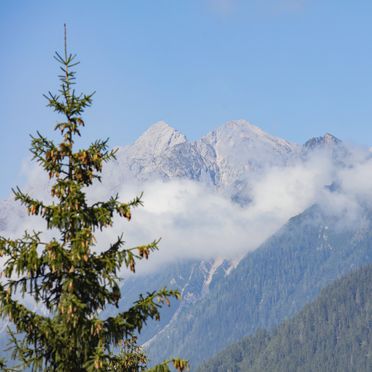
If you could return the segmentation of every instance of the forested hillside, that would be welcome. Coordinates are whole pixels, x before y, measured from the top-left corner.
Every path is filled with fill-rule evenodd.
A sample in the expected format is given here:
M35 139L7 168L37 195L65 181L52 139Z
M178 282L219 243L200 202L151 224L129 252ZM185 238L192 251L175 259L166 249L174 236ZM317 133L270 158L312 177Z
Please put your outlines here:
M223 349L230 344L255 333L259 329L271 329L297 313L308 303L316 298L321 290L334 280L372 261L372 235L369 225L371 218L368 214L352 226L347 227L342 220L326 215L320 207L314 206L300 215L293 218L276 234L255 251L247 255L229 275L217 282L207 295L196 303L185 305L169 325L146 345L154 362L166 355L182 355L189 359L193 368Z
M343 371L347 372L356 371L360 372L372 370L372 264L368 266L339 279L322 291L317 300L307 306L296 316L290 320L285 322L272 332L261 331L229 347L198 368L200 372L218 372L237 371L254 372L275 371L280 372L305 371Z

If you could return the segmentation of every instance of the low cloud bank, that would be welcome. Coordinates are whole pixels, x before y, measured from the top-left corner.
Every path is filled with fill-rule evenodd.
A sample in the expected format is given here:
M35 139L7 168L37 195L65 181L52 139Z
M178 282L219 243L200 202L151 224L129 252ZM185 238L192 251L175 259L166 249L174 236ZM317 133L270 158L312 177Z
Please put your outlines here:
M144 206L134 210L131 223L115 217L113 229L106 230L98 234L97 250L105 249L119 234L123 233L128 247L146 243L161 237L160 250L151 257L148 263L142 266L142 271L152 270L162 264L178 259L207 259L219 256L228 259L235 259L256 248L282 226L291 217L300 213L313 204L318 202L329 214L342 215L345 227L357 223L366 205L372 201L372 159L357 160L355 166L341 167L333 162L329 154L318 152L306 161L280 168L272 168L250 182L249 189L250 204L245 207L241 207L227 198L219 191L200 183L187 180L155 181L138 184L132 180L127 184L118 186L113 179L105 179L102 185L96 185L89 193L90 200L99 200L110 195L110 190L117 189L122 201L129 200L144 190ZM6 217L6 228L0 235L21 236L25 229L40 231L45 230L45 225L42 220L29 217L25 218L10 208ZM29 176L30 181L25 188L36 193L39 198L46 195L46 180L40 176L40 170L32 169Z
M323 206L325 213L342 217L339 228L352 228L359 223L365 208L372 200L372 160L364 157L360 159L360 154L352 160L356 162L355 166L340 166L334 162L330 153L318 151L314 153L308 160L285 167L272 168L251 181L249 188L249 205L242 207L233 202L222 193L200 183L186 180L159 181L143 183L139 185L123 185L119 190L120 197L130 199L139 191L144 191L144 207L135 211L133 221L128 223L116 219L113 230L104 232L100 237L100 242L107 243L112 236L124 231L129 246L145 243L161 236L160 252L156 253L145 267L148 270L175 259L206 259L220 257L233 260L255 249L274 233L292 217L302 212L307 208L316 203ZM103 195L102 191L96 193Z

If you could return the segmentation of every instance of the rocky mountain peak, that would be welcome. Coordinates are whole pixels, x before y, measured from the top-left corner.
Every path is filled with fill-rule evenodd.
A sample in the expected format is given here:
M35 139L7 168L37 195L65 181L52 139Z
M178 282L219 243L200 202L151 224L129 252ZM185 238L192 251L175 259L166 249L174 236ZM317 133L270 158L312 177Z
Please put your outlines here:
M316 148L330 147L341 144L343 142L331 134L327 132L324 136L316 137L314 137L308 140L303 146L306 150L312 150Z
M330 133L326 133L323 137L324 138L324 142L327 143L340 143L343 142L331 134Z
M146 130L137 140L131 147L136 153L150 154L154 156L161 154L169 148L173 147L179 144L187 142L187 138L181 133L167 124L167 123L163 121L159 121Z
M245 120L234 120L226 123L197 141L196 146L201 154L205 162L213 167L217 176L215 177L217 186L225 190L227 194L231 195L233 200L243 205L250 199L244 196L249 183L253 176L258 174L266 168L273 166L283 166L289 162L298 152L298 145L289 142L277 137L272 136Z
M198 142L202 145L214 148L215 160L220 168L234 168L234 172L238 170L245 173L255 164L255 167L262 163L262 165L271 164L280 164L285 163L290 154L295 153L298 146L280 138L269 135L259 128L244 120L230 121L204 137Z
M263 130L247 121L248 120L241 119L237 120L233 120L228 122L224 124L221 128L225 128L231 130L239 130L247 132L252 132L250 133L263 136L267 134L263 131Z
M244 143L244 148L254 147L258 146L279 147L288 152L294 151L298 146L283 139L276 137L270 135L258 127L245 120L234 120L226 123L201 139L201 141L212 144L222 144L233 147L235 148L239 143Z

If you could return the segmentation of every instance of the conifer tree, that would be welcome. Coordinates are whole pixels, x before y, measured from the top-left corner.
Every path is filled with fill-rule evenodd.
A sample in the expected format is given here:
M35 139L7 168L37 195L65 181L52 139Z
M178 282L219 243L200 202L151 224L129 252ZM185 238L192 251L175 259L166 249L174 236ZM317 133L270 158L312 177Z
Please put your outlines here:
M134 371L145 370L148 361L136 338L148 319L159 319L159 309L164 303L168 304L171 297L179 298L179 291L163 289L143 295L126 311L117 310L117 315L102 319L99 314L109 305L118 306L121 295L119 273L123 266L134 272L137 261L149 257L150 253L158 249L158 240L142 246L126 248L121 235L108 247L96 247L95 231L111 227L115 213L129 221L132 209L143 204L140 196L128 202L121 202L118 194L105 201L89 204L86 197L86 190L96 181L100 181L102 168L105 163L115 158L115 151L109 150L107 140L98 140L85 149L78 149L75 142L85 124L81 114L91 105L93 94L75 94L75 77L76 56L67 52L65 28L65 46L63 55L56 53L55 57L61 69L59 94L48 93L45 97L49 106L64 118L54 128L62 136L59 144L38 133L32 139L31 150L33 157L50 176L52 202L48 204L18 189L13 190L16 199L26 207L29 215L41 216L47 222L47 228L59 231L59 236L49 241L44 239L41 232L26 232L21 239L0 238L0 256L4 257L3 279L0 285L0 315L12 324L9 328L13 357L19 364L20 371L30 367L34 371ZM168 371L171 364L180 371L187 369L187 362L180 359L172 359L151 370L158 371ZM20 298L27 295L45 308L49 314L43 315L28 308ZM0 361L0 366L5 369L5 364Z

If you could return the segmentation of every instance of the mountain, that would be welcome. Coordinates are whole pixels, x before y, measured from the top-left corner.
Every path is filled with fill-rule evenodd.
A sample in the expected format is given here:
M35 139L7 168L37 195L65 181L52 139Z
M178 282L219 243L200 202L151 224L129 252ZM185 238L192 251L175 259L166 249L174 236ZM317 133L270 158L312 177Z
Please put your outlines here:
M337 165L342 165L349 152L344 143L332 135L328 133L321 137L315 137L309 140L302 146L271 135L245 120L235 120L228 122L196 141L190 141L181 133L164 122L155 123L132 144L121 148L117 155L117 161L106 169L106 177L110 179L115 192L122 185L136 179L139 183L156 180L187 179L203 183L212 187L242 206L249 204L251 200L250 194L252 183L270 169L275 168L282 168L291 165L300 164L308 159L315 153L324 152L331 155Z
M244 176L248 172L271 166L282 166L286 164L290 158L298 153L299 146L282 139L269 135L259 128L244 120L238 120L229 122L197 141L197 145L201 152L209 163L216 163L221 174L220 179L221 184L227 185L233 182L240 177Z
M214 183L213 172L204 161L194 144L188 141L184 135L163 122L158 122L148 129L134 144L121 148L117 156L117 165L120 171L115 173L123 179L133 177L139 181L144 181L158 179L167 180L171 178L184 178L194 180L203 181L207 183Z
M103 179L107 181L108 193L118 192L122 186L135 181L140 184L147 181L181 179L193 180L211 186L227 197L243 206L250 202L250 188L252 181L269 169L275 167L284 167L301 162L312 153L324 148L331 148L336 152L341 154L345 152L345 147L343 143L330 134L309 140L302 146L287 141L269 134L245 120L236 120L228 122L196 141L189 141L186 136L162 121L156 123L147 130L132 144L119 148L116 161L110 162L104 169ZM1 211L4 202L0 202ZM43 188L38 184L38 190Z
M333 160L336 164L344 166L345 164L351 162L349 158L351 154L346 145L342 141L331 134L327 132L324 136L318 137L314 137L305 142L301 150L301 158L306 159L312 155L317 152L321 152L324 157L324 154L330 155Z
M341 145L342 143L343 142L331 134L327 132L324 136L318 137L314 137L305 142L303 146L304 149L309 150L313 150L318 148L322 148L326 147L330 148Z
M168 265L163 265L154 272L149 273L145 275L131 275L123 281L122 292L125 296L121 300L119 304L119 309L125 309L138 300L139 294L143 294L157 290L166 287L172 289L178 289L182 296L182 301L171 300L171 306L161 308L161 321L155 321L149 320L147 325L139 335L139 339L143 342L148 341L169 324L185 306L191 306L204 297L220 278L225 276L231 269L231 264L225 260L218 258L213 260L185 260L174 262ZM104 315L111 315L110 312L117 313L117 309L107 309Z
M104 178L109 180L110 191L117 191L122 185L135 180L140 183L159 179L165 181L172 179L187 179L201 182L214 187L226 196L244 206L249 200L249 195L244 195L243 191L247 191L252 180L261 175L265 171L273 167L283 167L301 162L314 152L324 149L337 153L338 160L347 153L347 149L341 140L328 133L321 137L315 137L309 140L302 146L271 135L245 120L234 120L228 122L196 141L189 141L186 136L162 121L156 123L143 133L133 144L120 147L117 156L117 160L110 163L104 168Z
M282 372L293 372L297 371L308 372L314 371L323 372L333 371L346 372L352 371L365 372L372 370L372 330L371 326L372 314L372 265L368 265L336 281L321 291L319 297L313 302L305 307L299 314L282 324L272 332L260 331L253 336L244 339L226 349L202 365L197 371L204 372L223 372L230 371L259 372L263 371Z
M293 218L278 232L252 253L247 254L229 274L217 281L209 293L191 306L186 305L163 331L146 344L150 357L155 361L163 359L169 355L180 355L189 359L194 367L230 344L256 332L259 328L270 329L293 315L318 295L320 290L337 278L364 264L372 261L372 215L368 212L352 226L346 226L343 219L329 215L318 206L313 206L301 214Z
M320 207L313 207L293 219L256 251L246 255L234 269L241 257L236 258L234 265L217 257L210 260L187 260L163 266L151 274L128 279L122 284L126 302L121 303L122 308L137 299L138 294L160 287L178 287L183 293L184 301L163 310L161 323L150 323L141 336L153 359L157 360L170 355L188 357L194 365L211 356L229 344L255 332L257 328L270 328L301 309L307 302L314 298L329 281L371 259L371 236L368 231L370 224L369 216L358 221L358 225L341 232L339 226L342 220L326 215ZM243 208L250 203L250 184L271 168L284 169L288 166L305 164L310 155L326 148L343 148L343 144L329 135L301 146L270 135L246 121L238 120L229 122L197 141L191 142L181 133L163 122L155 123L133 144L120 148L117 154L117 160L106 167L103 184L108 194L118 193L123 185L136 181L140 191L142 183L163 180L185 179L209 185L212 190L232 200ZM0 207L0 231L11 231L14 223L18 229L24 226L23 218L26 214L9 202L1 202Z
M158 179L166 181L172 179L187 179L201 182L221 190L225 195L245 205L244 197L239 200L239 196L253 178L269 167L278 166L284 166L298 157L300 150L300 146L270 135L245 120L237 120L228 122L197 141L191 142L182 134L164 122L159 122L150 127L134 144L120 148L116 162L107 172L110 179L117 180L113 182L118 186L133 179L141 182Z
M210 133L196 142L197 147L207 163L213 164L217 172L218 187L227 190L233 199L238 199L239 194L249 182L249 179L266 169L275 166L285 166L299 154L299 146L279 138L269 135L257 127L244 120L229 121L221 127Z

